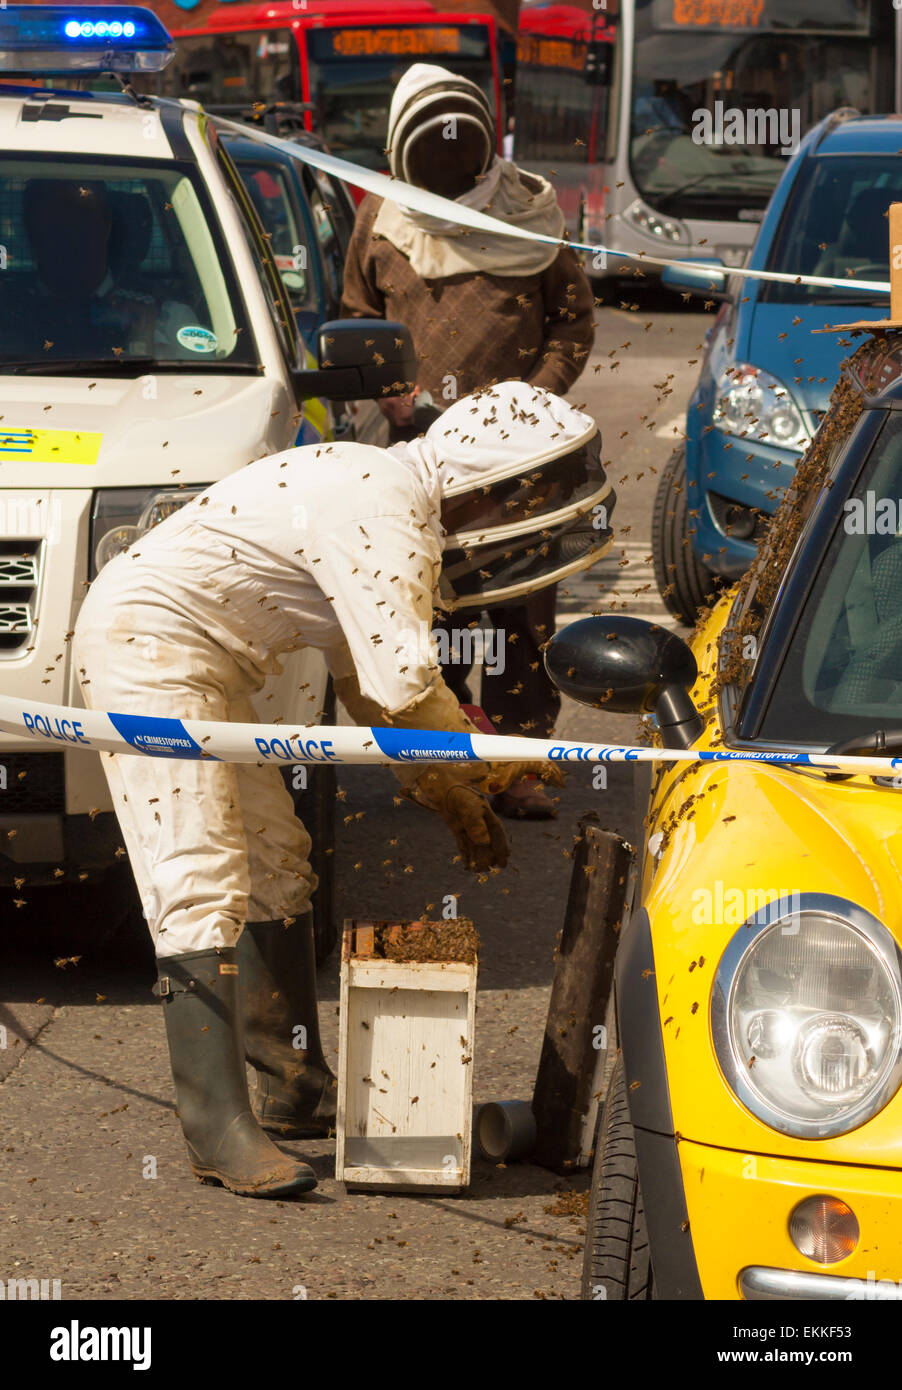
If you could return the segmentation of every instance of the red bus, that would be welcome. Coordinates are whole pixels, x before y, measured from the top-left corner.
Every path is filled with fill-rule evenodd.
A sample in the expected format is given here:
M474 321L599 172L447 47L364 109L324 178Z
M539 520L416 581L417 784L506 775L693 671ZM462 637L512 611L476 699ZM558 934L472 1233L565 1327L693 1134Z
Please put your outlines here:
M567 235L584 243L598 244L603 241L605 201L604 162L610 85L610 57L613 52L615 29L604 9L588 11L569 4L545 3L521 8L516 44L515 84L514 157L519 166L539 172L552 182L567 222Z
M470 78L482 88L496 114L500 142L501 93L496 22L492 14L441 11L425 0L278 0L271 4L230 4L215 12L202 27L174 31L177 57L165 74L163 89L166 95L194 98L206 106L242 106L254 101L310 102L304 123L324 139L332 153L374 169L386 169L384 150L390 100L397 80L406 67L417 61L433 62Z

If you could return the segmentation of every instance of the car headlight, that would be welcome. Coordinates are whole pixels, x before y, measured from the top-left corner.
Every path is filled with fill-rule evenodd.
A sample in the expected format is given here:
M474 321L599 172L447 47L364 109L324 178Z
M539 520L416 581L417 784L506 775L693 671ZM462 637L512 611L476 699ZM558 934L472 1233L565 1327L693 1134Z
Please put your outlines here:
M750 364L743 363L727 371L721 378L712 418L714 426L726 433L738 437L751 438L797 452L804 452L812 438L792 395L786 386L768 372Z
M208 485L195 485L181 488L139 487L101 490L95 493L91 522L89 579L93 579L112 558L126 549L142 535L204 491Z
M673 219L662 216L640 200L636 200L624 211L624 218L647 235L661 240L679 243L688 243L690 239L685 226L677 219Z
M883 925L859 906L828 895L806 894L767 905L738 930L725 950L716 975L711 1008L712 1036L720 1068L734 1093L755 1116L781 1132L800 1137L823 1138L841 1134L865 1122L887 1103L902 1082L902 974L897 943Z

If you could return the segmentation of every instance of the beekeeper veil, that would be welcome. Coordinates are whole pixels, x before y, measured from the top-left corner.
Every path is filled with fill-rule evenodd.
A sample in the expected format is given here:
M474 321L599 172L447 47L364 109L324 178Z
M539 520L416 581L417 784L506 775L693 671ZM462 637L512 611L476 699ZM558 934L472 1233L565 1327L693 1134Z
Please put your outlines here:
M439 601L445 610L477 609L516 602L596 562L611 546L610 514L616 499L600 462L601 435L593 419L545 389L509 380L463 398L447 409L419 439L393 446L389 451L417 471L434 500L434 517L443 534L443 557Z

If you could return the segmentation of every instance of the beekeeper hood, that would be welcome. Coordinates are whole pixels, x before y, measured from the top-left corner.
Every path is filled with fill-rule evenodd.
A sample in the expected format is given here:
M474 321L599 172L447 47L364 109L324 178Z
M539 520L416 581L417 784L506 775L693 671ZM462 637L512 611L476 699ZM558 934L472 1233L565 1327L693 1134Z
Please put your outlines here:
M408 68L399 81L390 106L387 142L390 170L394 176L407 182L420 183L419 152L417 147L432 132L447 134L459 157L465 161L471 182L486 172L495 152L494 118L486 97L475 82L434 64L418 63Z
M527 173L497 156L494 118L488 101L477 84L436 64L415 63L403 73L392 97L386 143L391 173L398 179L452 199L464 207L482 211L510 225L551 239L539 241L487 230L471 231L452 216L447 219L417 211L385 198L373 223L373 234L387 239L406 257L417 276L432 279L477 272L514 277L541 273L557 258L566 223L550 181L533 172Z
M600 461L601 436L594 419L547 390L518 381L507 381L470 395L450 406L419 439L392 446L389 452L415 469L431 496L436 524L440 518L444 549L440 591L440 605L449 610L486 607L519 600L597 561L611 545L610 515L615 498Z

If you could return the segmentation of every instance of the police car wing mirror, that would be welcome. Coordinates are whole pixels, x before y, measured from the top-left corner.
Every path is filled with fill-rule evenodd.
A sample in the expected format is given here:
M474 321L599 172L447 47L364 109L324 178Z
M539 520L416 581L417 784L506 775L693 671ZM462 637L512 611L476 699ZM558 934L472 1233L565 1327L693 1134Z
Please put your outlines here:
M379 319L354 318L328 321L320 326L316 335L317 369L297 368L293 374L296 388L300 397L321 396L335 401L374 399L408 393L416 385L417 360L409 330L401 323Z
M698 674L696 660L690 648L678 635L656 624L623 615L580 619L555 634L545 650L545 664L548 675L561 692L580 702L614 713L654 713L665 747L689 747L704 729L704 721L694 706L690 693Z

